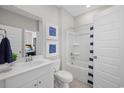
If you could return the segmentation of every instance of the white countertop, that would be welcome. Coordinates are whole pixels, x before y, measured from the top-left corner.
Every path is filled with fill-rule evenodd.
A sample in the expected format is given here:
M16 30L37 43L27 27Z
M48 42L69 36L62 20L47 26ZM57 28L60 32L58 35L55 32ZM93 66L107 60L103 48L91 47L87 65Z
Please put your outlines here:
M16 75L30 71L35 69L49 65L55 62L55 60L52 60L46 59L41 56L37 56L33 58L33 61L29 62L25 62L24 59L20 60L19 60L16 62L15 63L12 67L12 70L11 70L7 72L0 73L0 80L4 80L8 78L12 77Z

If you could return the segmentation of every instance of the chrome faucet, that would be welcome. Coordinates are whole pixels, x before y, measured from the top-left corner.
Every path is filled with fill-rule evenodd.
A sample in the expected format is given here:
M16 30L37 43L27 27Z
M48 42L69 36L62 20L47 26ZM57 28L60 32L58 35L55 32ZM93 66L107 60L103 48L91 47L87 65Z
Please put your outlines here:
M28 62L32 61L33 59L31 55L28 56L27 54L25 57L25 61Z

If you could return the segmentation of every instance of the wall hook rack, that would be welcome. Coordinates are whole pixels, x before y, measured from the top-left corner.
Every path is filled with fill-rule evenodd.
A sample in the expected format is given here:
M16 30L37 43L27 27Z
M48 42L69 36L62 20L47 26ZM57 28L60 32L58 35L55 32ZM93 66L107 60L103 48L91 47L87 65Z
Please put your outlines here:
M6 35L0 34L0 35L4 37L7 37L7 33L6 29L4 29L0 28L0 30L4 31L4 34Z

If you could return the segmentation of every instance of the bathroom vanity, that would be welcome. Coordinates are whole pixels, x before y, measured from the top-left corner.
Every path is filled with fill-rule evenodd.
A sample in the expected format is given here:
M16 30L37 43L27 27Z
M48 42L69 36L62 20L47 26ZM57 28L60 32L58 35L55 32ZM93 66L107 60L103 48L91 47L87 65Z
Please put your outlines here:
M54 86L54 74L53 65L54 61L48 60L43 58L39 56L40 57L36 57L30 62L26 62L28 63L21 61L23 62L15 62L14 66L12 66L12 70L7 72L1 73L0 74L0 87L3 88L53 88Z

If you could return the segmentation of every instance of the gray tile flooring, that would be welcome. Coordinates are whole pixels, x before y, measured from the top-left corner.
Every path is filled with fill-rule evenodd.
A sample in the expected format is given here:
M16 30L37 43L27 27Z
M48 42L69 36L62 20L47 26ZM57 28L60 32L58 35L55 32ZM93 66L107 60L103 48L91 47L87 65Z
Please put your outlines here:
M92 88L90 87L86 84L81 81L77 80L73 80L70 84L70 88Z

